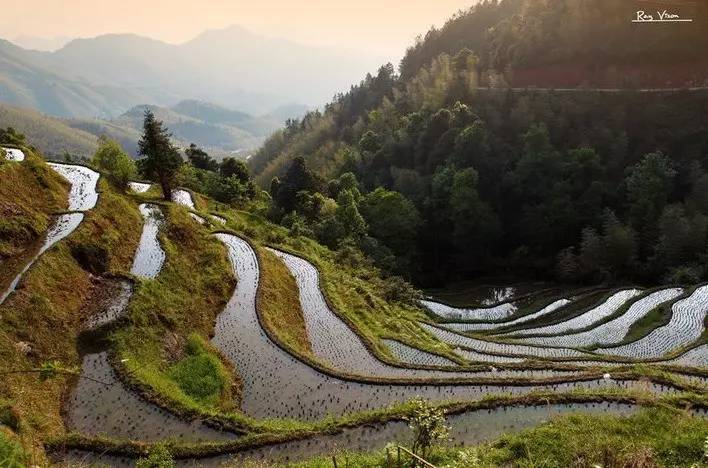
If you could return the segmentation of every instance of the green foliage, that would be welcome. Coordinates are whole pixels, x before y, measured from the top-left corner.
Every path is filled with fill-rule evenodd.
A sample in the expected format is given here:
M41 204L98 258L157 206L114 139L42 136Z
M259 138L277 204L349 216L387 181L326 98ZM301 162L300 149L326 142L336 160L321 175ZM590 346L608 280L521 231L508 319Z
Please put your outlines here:
M193 143L184 151L191 165L199 169L215 172L219 169L219 164L202 149L198 147Z
M225 178L221 173L196 167L191 164L184 164L180 168L175 180L181 186L204 194L222 203L226 203L236 206L241 206L256 196L256 188L252 181L248 180L244 183L238 176L234 175Z
M430 450L433 445L447 440L449 436L449 428L445 424L445 415L443 410L432 405L421 398L417 398L411 401L413 407L413 411L411 416L407 418L410 427L413 432L413 440L412 451L424 458L427 456Z
M177 383L184 393L198 401L212 405L218 401L224 389L228 384L228 375L219 359L207 349L207 345L199 335L191 334L188 340L185 356L169 368L168 375Z
M147 457L138 459L136 463L136 468L171 468L175 467L175 462L167 446L163 444L157 444L150 449Z
M101 172L109 178L114 185L121 189L125 189L129 181L136 178L137 174L137 168L134 161L127 155L116 141L112 140L105 136L101 136L98 141L98 148L91 161L94 166Z
M12 127L10 126L4 129L0 128L0 143L10 144L15 145L24 145L26 141L24 134L20 133Z
M646 408L628 416L621 416L580 413L556 417L541 425L515 434L508 434L491 443L462 448L446 446L435 447L426 459L437 466L451 468L468 468L510 466L521 467L588 467L592 466L615 467L704 467L708 459L708 426L703 419L685 412L664 408ZM388 466L386 450L366 453L346 453L347 466L354 468L383 467ZM325 468L331 466L331 457L322 457L288 465L289 468Z
M0 465L4 468L23 468L27 466L28 456L19 444L8 436L0 429Z
M250 173L244 162L231 157L228 157L223 159L219 167L219 171L222 177L229 178L235 175L241 183L247 183L250 179Z

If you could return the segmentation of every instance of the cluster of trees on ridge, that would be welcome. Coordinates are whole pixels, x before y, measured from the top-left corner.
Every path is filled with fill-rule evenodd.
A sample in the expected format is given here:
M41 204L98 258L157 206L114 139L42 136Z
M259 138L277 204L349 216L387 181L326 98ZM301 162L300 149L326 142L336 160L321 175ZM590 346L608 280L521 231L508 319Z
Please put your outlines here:
M220 202L235 205L242 205L254 199L259 191L252 180L248 169L244 162L231 157L224 158L221 162L217 162L202 149L193 144L184 151L186 162L179 150L172 142L171 134L161 121L156 119L154 113L149 109L145 111L143 131L139 144L139 152L142 158L136 161L126 153L118 142L104 135L98 138L98 148L89 162L100 171L119 189L125 190L131 180L142 179L156 181L161 186L165 199L170 200L175 187L184 187L207 195ZM12 127L0 130L0 142L13 145L27 145L25 135L18 132ZM75 161L70 155L66 155L64 159L68 162Z
M480 56L464 39L444 41L440 37L452 38L451 23L474 20L485 8L500 15L514 1L487 2L458 17L409 51L398 75L390 64L333 100L324 110L311 112L301 119L288 121L285 128L272 136L248 163L259 184L270 187L274 206L271 217L332 247L355 243L385 269L427 286L480 275L554 276L567 281L590 282L630 280L651 283L658 281L695 281L706 278L708 246L705 227L708 208L702 195L708 182L708 92L570 91L479 89ZM544 2L516 2L530 5L526 13L559 19L546 5L578 3L568 0ZM428 58L418 60L419 69L411 71L414 50L427 50ZM561 26L544 25L551 37ZM332 189L342 183L351 196ZM523 37L514 41L518 48L529 44ZM380 227L391 219L391 229ZM369 209L376 198L377 211Z

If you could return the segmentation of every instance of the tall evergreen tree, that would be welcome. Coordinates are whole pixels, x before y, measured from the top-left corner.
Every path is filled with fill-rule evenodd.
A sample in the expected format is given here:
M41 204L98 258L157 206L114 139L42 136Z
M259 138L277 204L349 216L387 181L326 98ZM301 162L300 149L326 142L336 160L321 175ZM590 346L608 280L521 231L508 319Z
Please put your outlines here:
M157 179L161 186L165 200L171 201L174 179L183 162L176 147L170 141L171 135L167 129L163 127L163 123L155 118L153 112L148 109L145 112L143 130L143 134L138 144L140 155L146 158L143 167L149 177Z

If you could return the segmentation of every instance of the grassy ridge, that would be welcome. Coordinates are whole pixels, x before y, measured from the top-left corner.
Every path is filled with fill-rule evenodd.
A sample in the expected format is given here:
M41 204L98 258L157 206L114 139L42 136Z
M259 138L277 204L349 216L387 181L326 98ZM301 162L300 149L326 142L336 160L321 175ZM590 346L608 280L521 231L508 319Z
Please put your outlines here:
M706 460L704 444L708 435L708 422L699 416L694 416L679 410L661 407L643 409L628 417L578 413L554 418L543 425L514 434L505 435L492 443L464 448L439 447L429 459L434 464L451 468L466 468L508 466L529 467L578 467L601 466L610 467L703 466ZM338 456L339 462L351 468L364 467L386 467L386 451L378 451L371 453L345 453ZM332 464L331 457L323 457L288 465L291 468L329 468Z
M77 335L86 320L84 306L91 297L94 287L91 277L72 254L74 248L90 243L111 254L107 256L109 268L116 272L127 272L140 235L140 217L136 207L102 183L103 191L96 206L72 235L45 253L24 276L19 288L0 308L0 372L35 368L47 361L56 360L67 366L75 366L80 364L76 346ZM35 460L41 460L43 450L38 446L41 436L54 436L63 432L63 423L60 412L63 395L66 388L66 378L59 378L40 383L36 374L18 373L0 377L0 396L6 399L19 420L18 436ZM20 342L30 345L31 352L25 355L18 347ZM103 234L96 237L96 229L101 229Z
M193 410L230 410L239 403L240 383L234 373L208 342L216 316L223 310L233 288L234 280L224 246L188 216L188 211L175 205L164 205L166 223L159 239L167 257L163 269L155 280L141 280L129 305L127 324L113 333L111 337L117 357L126 361L123 365L130 378L148 387L154 392Z
M306 355L312 355L311 343L308 337L299 299L299 292L295 280L283 262L272 253L262 248L258 248L261 271L260 275L259 304L261 316L269 328L274 331L282 342Z
M69 184L44 163L33 151L24 148L26 159L22 162L8 162L0 160L0 216L0 260L4 263L13 257L20 255L45 233L50 224L50 214L64 209L69 205L67 200ZM0 281L3 279L0 273Z

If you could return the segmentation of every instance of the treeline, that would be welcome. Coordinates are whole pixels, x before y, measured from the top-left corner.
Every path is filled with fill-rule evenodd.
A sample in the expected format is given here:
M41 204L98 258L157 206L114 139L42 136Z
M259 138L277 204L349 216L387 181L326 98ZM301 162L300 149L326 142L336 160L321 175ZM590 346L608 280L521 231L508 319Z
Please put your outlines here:
M455 15L440 28L433 28L406 51L400 67L401 76L405 79L415 76L420 69L427 67L442 53L454 55L463 48L470 48L480 59L480 70L502 72L509 68L564 63L579 63L600 66L615 64L655 64L659 63L706 62L708 58L703 52L708 46L708 8L704 2L664 2L600 0L483 0L468 10ZM694 20L690 23L646 26L631 23L639 11L645 11L658 19L658 11L679 14L682 18Z

